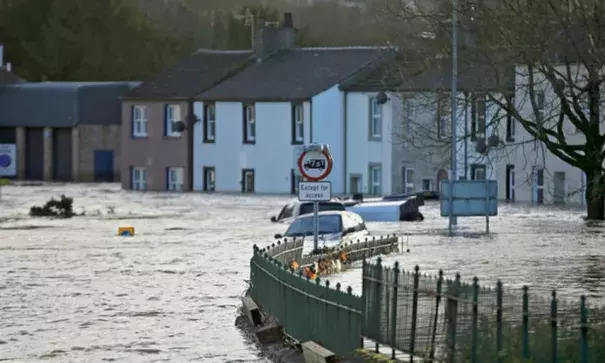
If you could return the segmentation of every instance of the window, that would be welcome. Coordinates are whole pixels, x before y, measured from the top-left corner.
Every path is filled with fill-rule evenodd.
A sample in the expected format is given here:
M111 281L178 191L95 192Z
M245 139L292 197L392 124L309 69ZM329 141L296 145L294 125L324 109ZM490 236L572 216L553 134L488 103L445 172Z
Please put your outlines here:
M516 121L515 119L510 112L506 112L506 141L510 142L514 142L515 141L516 125ZM508 95L506 98L506 102L511 105L514 104L514 95Z
M248 144L254 144L255 142L256 131L255 114L255 109L254 105L244 105L243 110L243 143Z
M216 136L216 118L215 103L204 103L204 115L203 126L204 138L203 143L214 143Z
M242 188L242 192L245 193L254 193L255 191L255 174L254 169L243 169L242 172L242 183L241 181Z
M404 99L403 104L403 135L410 137L412 132L412 127L414 120L414 104L413 99Z
M415 178L416 180L415 169L403 167L402 170L403 180L404 190L405 194L411 194L415 192L416 191L415 184Z
M147 117L146 113L147 109L145 106L133 106L132 115L132 136L138 138L144 138L148 136L148 124Z
M141 191L147 190L147 169L144 167L133 167L132 169L131 180L131 186L132 190L143 190Z
M380 140L382 133L382 106L378 102L377 97L370 98L369 133L369 140Z
M167 190L172 191L183 191L183 168L179 167L168 167L167 170Z
M203 170L204 179L203 180L204 182L203 187L203 191L207 192L211 192L215 191L215 177L216 173L214 167L204 167Z
M165 126L165 136L172 137L180 137L181 133L177 130L176 123L181 120L181 110L180 105L166 105Z
M484 138L486 133L486 99L485 94L480 94L475 96L472 103L471 128L471 141L475 141L477 137Z
M292 144L303 144L304 140L304 113L303 104L292 104Z
M372 195L382 195L382 169L380 164L369 164L369 193Z
M451 110L451 103L450 96L445 93L439 93L437 97L437 110L436 115L437 133L437 137L440 139L445 137L447 128L448 121L451 116L450 114Z
M483 164L474 164L472 165L471 166L471 180L485 180L486 178L486 166Z
M532 187L532 202L539 204L543 204L544 200L544 169L540 167L533 167L532 174L533 174Z
M535 92L536 114L537 119L536 122L541 123L545 120L545 95L543 91L538 91L536 92Z
M301 175L297 173L295 169L291 169L291 194L296 195L294 194L298 194L298 186L299 182L303 181L303 179Z
M433 190L432 183L433 185L433 181L430 179L423 179L422 181L422 185L423 191L431 191Z

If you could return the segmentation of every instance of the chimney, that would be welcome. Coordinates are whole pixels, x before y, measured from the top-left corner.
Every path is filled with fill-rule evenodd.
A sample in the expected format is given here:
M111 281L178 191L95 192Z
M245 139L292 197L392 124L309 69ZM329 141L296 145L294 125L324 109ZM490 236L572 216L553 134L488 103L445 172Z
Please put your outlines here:
M255 52L259 60L265 59L278 51L286 49L291 49L294 45L294 32L292 14L291 12L285 12L281 26L277 27L267 24L261 29L255 42Z
M0 69L2 69L4 65L4 59L3 54L4 56L3 52L4 48L3 44L0 44Z

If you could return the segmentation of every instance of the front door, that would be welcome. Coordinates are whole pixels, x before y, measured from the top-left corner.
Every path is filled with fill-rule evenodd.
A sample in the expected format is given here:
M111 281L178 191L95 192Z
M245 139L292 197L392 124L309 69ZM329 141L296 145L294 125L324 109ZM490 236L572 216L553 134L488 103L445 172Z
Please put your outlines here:
M565 172L555 172L553 178L554 193L553 200L554 204L565 204L566 185L565 187L566 181L566 176Z
M204 178L204 183L203 190L206 192L213 192L215 189L215 168L213 167L205 167L203 168Z
M254 169L243 169L242 172L242 192L247 193L254 193L255 189L255 180Z
M533 167L532 174L532 201L537 204L544 204L544 169L537 167Z
M509 201L514 201L515 199L515 189L514 191L515 183L515 176L514 165L508 164L506 167L506 178L505 182L506 194L506 200Z
M350 193L353 194L361 193L361 176L359 175L351 175L350 178L350 184L349 182L350 188Z

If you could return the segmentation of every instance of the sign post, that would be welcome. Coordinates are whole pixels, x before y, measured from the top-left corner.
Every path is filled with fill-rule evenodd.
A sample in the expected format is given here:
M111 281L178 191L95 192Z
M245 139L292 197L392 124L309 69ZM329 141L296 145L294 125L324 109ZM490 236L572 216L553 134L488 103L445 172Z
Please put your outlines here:
M314 209L314 250L318 250L319 222L319 202L331 200L331 183L323 181L331 172L333 165L333 160L327 144L310 144L303 147L303 151L298 158L297 165L300 172L306 181L298 183L299 190L297 198L301 201L312 201Z

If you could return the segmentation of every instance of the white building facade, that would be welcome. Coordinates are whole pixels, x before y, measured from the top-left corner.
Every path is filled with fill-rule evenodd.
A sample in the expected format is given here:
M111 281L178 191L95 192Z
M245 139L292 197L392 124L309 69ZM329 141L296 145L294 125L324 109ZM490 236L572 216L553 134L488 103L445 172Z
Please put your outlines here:
M194 113L199 120L194 127L194 170L193 179L195 191L237 192L252 192L262 194L294 194L301 179L295 165L294 149L298 145L309 143L329 144L334 163L331 173L326 180L332 182L332 192L336 195L358 192L365 194L383 195L391 193L392 132L393 118L397 116L392 112L393 96L384 104L377 103L377 93L345 92L336 85L304 101L243 103L239 102L216 102L200 101L194 103Z

